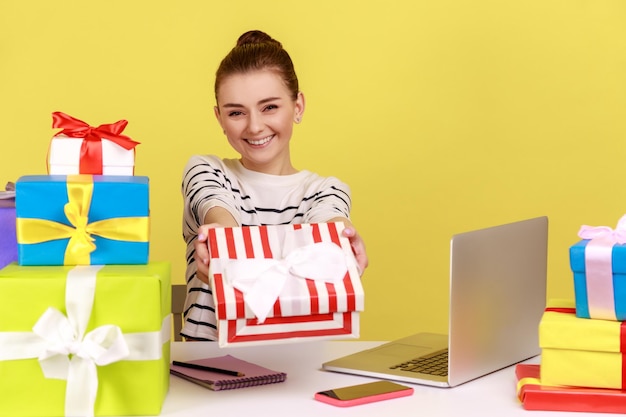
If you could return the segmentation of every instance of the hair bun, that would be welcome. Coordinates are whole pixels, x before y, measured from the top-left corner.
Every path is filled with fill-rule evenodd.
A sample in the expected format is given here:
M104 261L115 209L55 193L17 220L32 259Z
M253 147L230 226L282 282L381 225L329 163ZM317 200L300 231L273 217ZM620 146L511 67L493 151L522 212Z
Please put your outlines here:
M274 44L282 48L281 43L270 36L264 32L257 30L252 30L243 34L238 38L236 46L241 46L247 44L260 44L267 43Z
M225 78L235 74L246 74L257 71L272 71L282 79L288 90L293 101L298 100L299 88L298 81L291 58L280 42L260 30L254 30L243 33L237 40L236 44L222 60L216 72L215 81L215 92L216 100L219 104L219 88Z

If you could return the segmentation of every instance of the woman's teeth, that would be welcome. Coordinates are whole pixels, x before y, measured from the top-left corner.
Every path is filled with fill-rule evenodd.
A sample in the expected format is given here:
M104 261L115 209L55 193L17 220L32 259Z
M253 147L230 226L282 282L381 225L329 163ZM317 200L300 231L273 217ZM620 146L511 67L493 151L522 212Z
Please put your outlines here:
M268 142L272 139L273 135L259 140L252 140L248 139L247 142L253 145L262 145Z

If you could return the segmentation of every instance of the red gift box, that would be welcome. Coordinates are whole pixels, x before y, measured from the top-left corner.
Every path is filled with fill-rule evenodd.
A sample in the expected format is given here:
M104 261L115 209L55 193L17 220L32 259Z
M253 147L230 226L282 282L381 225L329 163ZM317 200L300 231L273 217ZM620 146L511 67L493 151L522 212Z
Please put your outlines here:
M210 229L209 234L210 267L209 274L212 285L218 323L218 338L220 346L250 344L267 344L287 341L356 338L359 334L359 312L363 310L364 296L355 258L348 239L341 235L344 223L328 223L270 226L251 226Z
M517 395L525 410L565 411L603 413L626 413L626 391L615 389L589 388L545 385L540 382L540 365L518 364L516 368L517 386Z

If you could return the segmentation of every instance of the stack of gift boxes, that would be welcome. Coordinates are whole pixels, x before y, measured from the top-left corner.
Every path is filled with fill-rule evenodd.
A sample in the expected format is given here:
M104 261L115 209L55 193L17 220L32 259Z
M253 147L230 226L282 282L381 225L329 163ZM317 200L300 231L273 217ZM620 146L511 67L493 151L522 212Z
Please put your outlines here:
M53 127L63 129L51 139L48 174L19 177L15 189L16 234L18 261L0 269L0 416L159 415L169 384L169 343L171 331L171 302L170 265L165 262L149 262L149 178L134 175L134 148L137 143L122 134L126 121L93 127L62 113L53 113Z
M573 274L575 301L554 300L549 302L539 325L539 340L542 350L540 367L536 365L517 365L518 393L526 409L626 413L626 215L619 222L617 228L582 226L578 235L583 239L570 247L570 264Z

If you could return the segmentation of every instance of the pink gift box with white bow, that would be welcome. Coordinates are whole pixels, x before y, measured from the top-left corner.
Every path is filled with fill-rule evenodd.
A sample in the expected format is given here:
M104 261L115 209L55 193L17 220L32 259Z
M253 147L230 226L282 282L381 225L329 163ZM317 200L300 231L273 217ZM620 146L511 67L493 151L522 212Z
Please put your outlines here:
M328 223L267 226L251 226L210 229L209 234L210 261L209 272L218 322L219 346L279 343L289 341L357 338L359 334L359 314L364 308L364 294L355 258L348 239L341 235L344 223Z

